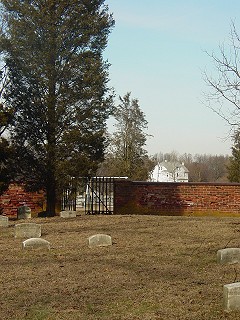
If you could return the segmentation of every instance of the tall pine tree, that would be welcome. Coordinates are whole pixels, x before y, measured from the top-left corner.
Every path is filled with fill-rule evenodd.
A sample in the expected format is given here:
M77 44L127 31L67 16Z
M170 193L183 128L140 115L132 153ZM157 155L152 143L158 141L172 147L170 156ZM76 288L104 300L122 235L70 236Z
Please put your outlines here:
M7 67L9 84L4 91L4 104L14 110L15 117L11 132L13 140L17 146L18 154L17 164L21 175L32 189L45 189L47 196L47 212L50 216L55 215L55 207L57 195L62 186L65 179L69 176L81 176L96 171L98 163L102 160L105 141L106 120L111 112L112 104L112 98L108 85L108 69L109 65L103 58L102 54L107 44L108 36L114 24L113 18L103 0L38 0L32 1L2 0L2 26L0 42L0 48L3 53L3 62Z
M14 169L13 160L14 154L12 145L11 145L5 135L5 137L4 138L4 133L6 129L10 123L12 117L11 110L6 110L6 108L4 109L2 104L0 104L0 195L7 189L14 175ZM1 212L1 207L0 210Z
M123 97L119 97L120 101L119 105L115 107L113 114L116 121L115 126L116 130L110 138L110 143L106 159L101 168L102 172L106 175L115 176L126 176L131 179L136 180L148 180L150 172L154 166L154 162L149 158L145 149L146 142L148 135L145 131L147 128L148 123L143 112L140 107L138 99L132 99L129 91Z

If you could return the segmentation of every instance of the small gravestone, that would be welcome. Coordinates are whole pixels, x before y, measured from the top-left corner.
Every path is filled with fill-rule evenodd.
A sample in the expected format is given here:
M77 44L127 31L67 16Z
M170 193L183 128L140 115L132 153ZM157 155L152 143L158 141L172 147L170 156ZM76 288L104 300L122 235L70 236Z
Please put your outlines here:
M0 226L3 227L8 227L8 217L0 215Z
M30 207L29 207L25 205L18 207L17 212L17 219L30 219L31 217L31 211Z
M19 224L16 224L15 227L15 238L19 238L17 237L24 238L40 238L41 236L41 226L40 224L32 223L23 223Z
M223 302L224 310L227 311L235 311L240 310L240 282L236 282L238 283L234 283L228 284L223 286Z
M217 262L221 264L230 264L239 263L240 261L240 248L226 248L217 251Z
M112 241L111 236L104 234L95 234L97 235L90 236L88 239L88 241L89 247L104 246L108 246L112 245Z
M65 218L76 218L76 211L61 211L60 213L60 217Z
M50 242L49 242L46 240L39 238L31 238L24 241L23 240L22 247L24 249L46 249L50 250Z

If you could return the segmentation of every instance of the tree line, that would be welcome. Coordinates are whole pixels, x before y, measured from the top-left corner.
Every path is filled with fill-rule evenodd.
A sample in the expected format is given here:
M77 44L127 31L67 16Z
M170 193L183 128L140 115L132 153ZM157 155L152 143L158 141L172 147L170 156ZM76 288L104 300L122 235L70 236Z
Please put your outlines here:
M201 154L197 154L193 155L189 153L180 154L175 151L170 152L172 153L164 153L160 152L154 155L155 163L161 162L165 160L170 161L178 161L184 164L189 171L189 182L230 182L229 174L229 170L230 162L231 157L227 155L219 155Z

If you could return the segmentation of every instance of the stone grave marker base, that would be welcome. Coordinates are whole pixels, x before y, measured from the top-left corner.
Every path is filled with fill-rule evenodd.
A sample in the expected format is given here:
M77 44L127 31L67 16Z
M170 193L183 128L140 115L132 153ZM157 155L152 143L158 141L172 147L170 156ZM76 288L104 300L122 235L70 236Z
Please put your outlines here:
M65 218L76 218L76 211L61 211L60 213L60 217Z
M217 251L217 262L221 264L230 264L239 263L240 261L240 248L226 248Z
M90 236L88 239L88 243L89 247L105 246L109 246L112 245L112 241L111 236L104 234L95 234L97 235Z
M223 286L223 300L224 310L227 311L227 312L240 310L240 282L236 282L238 283L234 283L228 284Z
M15 238L40 238L41 236L41 226L40 224L32 223L22 223L20 224L16 224L15 227Z
M46 249L50 250L50 242L41 238L31 238L24 241L23 240L22 247L24 249Z
M0 227L8 227L9 222L9 218L5 216L0 215Z

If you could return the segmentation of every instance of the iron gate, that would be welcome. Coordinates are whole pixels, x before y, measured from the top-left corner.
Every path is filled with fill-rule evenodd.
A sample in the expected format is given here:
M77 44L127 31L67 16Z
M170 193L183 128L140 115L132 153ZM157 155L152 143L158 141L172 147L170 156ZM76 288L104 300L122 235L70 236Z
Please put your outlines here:
M113 214L114 204L114 178L112 177L92 177L87 180L89 181L88 182L86 187L85 206L85 213L88 214Z
M61 209L62 211L65 210L75 211L76 209L76 203L77 189L76 182L74 178L71 178L67 186L63 189L61 199Z
M61 204L61 210L73 210L80 211L86 214L113 214L114 208L114 179L126 179L126 177L91 177L89 178L83 177L76 181L73 177L69 184L63 191L62 199Z

